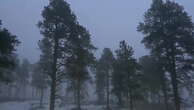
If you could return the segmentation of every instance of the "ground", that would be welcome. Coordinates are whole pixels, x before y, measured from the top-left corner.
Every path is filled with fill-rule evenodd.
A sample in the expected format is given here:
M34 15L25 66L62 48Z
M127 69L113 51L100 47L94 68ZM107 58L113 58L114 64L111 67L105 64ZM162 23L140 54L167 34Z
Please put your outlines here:
M34 103L38 104L37 102L31 101L28 101L24 102L12 102L0 103L0 110L49 110L48 107L48 105L45 105L47 106L43 109L31 109L34 107ZM82 109L85 110L103 110L102 107L103 106L98 106L90 105L88 106L83 106L81 107L86 108L88 109ZM66 107L56 107L56 109L54 110L71 110L73 106L71 105L66 106L68 105L64 106ZM184 109L187 110L194 110L194 108L190 108L192 109Z
M29 102L8 102L6 103L0 103L0 109L3 110L29 110L30 106Z
M36 102L33 101L28 101L24 102L12 102L0 103L0 110L48 110L48 105L43 109L31 109L34 107L34 103ZM92 106L87 106L87 108L87 110L101 110L100 108L102 107L93 106L91 105ZM64 107L57 107L56 110L65 110L63 109L67 110L71 110L72 106L67 106L67 105ZM86 106L84 107L83 105L83 108L85 108Z

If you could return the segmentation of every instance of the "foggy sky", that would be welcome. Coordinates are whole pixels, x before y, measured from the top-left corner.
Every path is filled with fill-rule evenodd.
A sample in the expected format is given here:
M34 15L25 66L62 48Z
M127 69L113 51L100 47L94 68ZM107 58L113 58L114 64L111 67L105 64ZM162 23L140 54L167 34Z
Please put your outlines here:
M145 11L149 8L152 0L67 0L77 17L79 22L87 28L90 32L92 36L92 42L98 49L96 53L98 57L104 47L108 47L113 50L118 48L119 41L126 40L128 44L134 48L135 54L134 56L137 58L144 55L149 52L145 49L143 44L141 44L141 40L143 37L143 35L135 30L139 22L143 20L143 15ZM36 62L39 58L40 52L38 48L37 43L42 37L39 32L37 25L36 25L41 18L41 12L44 6L48 5L48 0L0 0L0 18L3 22L3 26L10 30L13 34L17 35L22 43L19 47L18 52L20 58L27 58L32 62ZM194 0L173 0L184 6L186 11L191 15L194 22Z

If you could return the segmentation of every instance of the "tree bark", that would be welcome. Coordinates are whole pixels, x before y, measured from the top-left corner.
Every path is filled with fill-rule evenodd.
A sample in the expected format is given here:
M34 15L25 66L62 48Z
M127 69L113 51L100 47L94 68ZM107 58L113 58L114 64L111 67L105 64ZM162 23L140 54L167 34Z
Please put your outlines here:
M58 43L58 39L56 38L55 40L54 47L53 62L53 63L52 67L53 71L51 75L51 82L50 97L50 110L54 110L55 108L55 101L56 95L55 97L56 93L55 95L56 89L56 76L57 72L56 74L57 70L56 66L57 64L57 55Z
M178 84L177 77L176 68L175 57L174 52L175 50L173 45L172 50L172 61L171 65L172 69L171 67L171 74L170 72L171 78L171 82L173 87L174 99L175 106L175 110L181 110L180 102L181 104L179 95L178 90Z
M106 79L106 95L107 93L106 102L106 106L107 110L110 110L110 100L109 96L110 98L109 85L109 72L107 72Z
M55 94L56 88L56 84L55 80L54 75L53 75L51 87L50 92L51 92L50 95L50 110L54 110L55 106L55 97L56 99ZM56 77L56 76L55 75L55 77Z
M78 77L77 86L77 109L80 110L81 110L81 103L79 102L81 102L80 98L81 94L80 90L81 91L80 83L80 79Z
M173 73L171 73L171 77L173 88L174 98L175 106L175 110L180 110L180 100L178 90L177 77L176 73L173 68Z
M168 104L168 98L166 86L165 80L166 82L165 77L163 73L161 80L162 80L162 90L164 97L164 102L166 110L168 110L169 109Z

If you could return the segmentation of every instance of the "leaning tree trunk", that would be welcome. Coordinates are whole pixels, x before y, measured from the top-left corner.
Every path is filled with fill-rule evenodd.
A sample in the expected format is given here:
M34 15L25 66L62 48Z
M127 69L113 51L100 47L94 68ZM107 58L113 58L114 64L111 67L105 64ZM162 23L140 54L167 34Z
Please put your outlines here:
M58 39L55 39L54 48L53 60L53 64L52 67L53 71L51 75L51 82L50 97L50 110L54 110L55 108L55 103L56 95L55 97L56 93L55 95L56 91L56 76L57 72L56 74L57 70L56 66L57 64L57 55L58 43Z

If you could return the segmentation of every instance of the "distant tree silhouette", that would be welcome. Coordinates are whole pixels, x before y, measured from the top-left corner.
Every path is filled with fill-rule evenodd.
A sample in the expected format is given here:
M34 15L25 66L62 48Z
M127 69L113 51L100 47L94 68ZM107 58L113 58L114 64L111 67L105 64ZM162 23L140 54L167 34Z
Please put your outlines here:
M98 100L101 102L105 101L105 95L106 97L106 106L107 110L110 110L110 93L111 81L111 77L113 72L113 68L114 60L115 60L112 52L109 48L104 48L103 52L97 64L96 79L96 92L98 95Z
M137 71L138 67L138 65L135 58L133 58L133 51L132 47L129 46L125 41L121 41L120 44L119 49L116 50L116 58L115 67L115 71L113 75L113 91L118 98L120 98L123 96L125 96L127 99L130 110L133 110L134 108L134 100L135 95L137 95L135 91L139 88L140 85L139 80L139 75ZM120 101L123 99L119 99L119 101Z
M33 64L32 77L31 85L37 89L39 91L40 95L40 105L38 106L43 107L43 102L44 92L45 90L48 86L48 79L47 75L48 76L45 72L40 62Z

